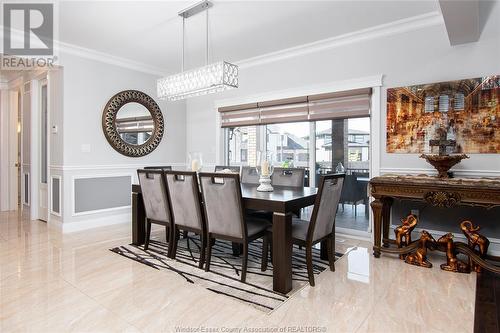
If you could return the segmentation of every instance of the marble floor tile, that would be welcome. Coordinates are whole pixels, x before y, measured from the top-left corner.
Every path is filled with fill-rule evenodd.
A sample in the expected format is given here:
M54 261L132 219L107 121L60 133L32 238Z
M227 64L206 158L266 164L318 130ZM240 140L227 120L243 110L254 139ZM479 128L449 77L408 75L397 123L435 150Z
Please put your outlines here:
M130 223L65 234L41 221L31 221L15 212L0 213L0 332L172 332L182 328L206 329L273 328L295 331L315 328L329 332L472 332L476 274L456 274L440 271L439 266L445 257L430 255L435 267L428 269L407 265L396 257L383 255L378 259L372 257L371 242L337 236L336 251L346 254L336 262L335 272L325 271L316 276L316 287L306 286L299 290L286 302L269 314L237 301L190 283L174 272L154 269L110 252L109 248L130 243L131 237ZM162 227L154 227L153 234L160 239L165 238Z

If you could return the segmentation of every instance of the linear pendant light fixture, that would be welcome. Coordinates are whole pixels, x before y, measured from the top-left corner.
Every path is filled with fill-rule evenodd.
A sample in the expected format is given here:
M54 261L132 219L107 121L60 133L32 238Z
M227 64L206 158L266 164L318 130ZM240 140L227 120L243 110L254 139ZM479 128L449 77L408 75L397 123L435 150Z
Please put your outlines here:
M157 92L158 98L173 101L206 94L218 92L238 87L238 66L225 61L220 61L215 63L209 64L209 40L208 9L214 5L209 1L203 1L178 13L182 18L182 72L177 74L162 78L157 81ZM206 66L185 71L184 66L185 40L185 19L203 11L206 11Z

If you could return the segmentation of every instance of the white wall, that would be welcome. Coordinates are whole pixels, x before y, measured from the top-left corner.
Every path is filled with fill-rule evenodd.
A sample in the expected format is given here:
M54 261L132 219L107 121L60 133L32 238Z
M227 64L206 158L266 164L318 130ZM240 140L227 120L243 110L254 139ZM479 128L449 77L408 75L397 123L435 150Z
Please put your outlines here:
M173 162L185 162L185 115L183 102L171 103L160 101L156 98L156 76L135 71L79 57L62 54L61 63L64 68L64 166L96 165L147 164ZM163 113L166 128L162 142L155 151L145 157L135 158L126 157L118 153L108 144L103 133L101 124L103 107L112 96L120 91L130 89L140 90L153 97L159 105ZM83 144L90 145L91 152L86 153L81 150Z
M63 68L64 94L63 109L64 115L53 118L51 125L58 125L59 133L53 136L61 138L63 147L62 160L54 159L51 168L52 175L62 175L63 197L63 230L72 231L103 225L131 221L130 208L115 209L108 211L91 212L83 215L74 214L73 191L74 179L79 177L131 175L135 182L137 168L147 165L171 165L178 166L185 163L185 139L186 119L184 102L168 103L156 99L156 76L73 55L62 53L59 61ZM104 106L113 95L121 91L132 89L143 91L155 99L162 111L165 122L165 132L160 145L149 155L138 158L126 157L115 151L107 142L102 129L102 114ZM90 146L90 151L85 153L84 145Z
M205 164L216 163L216 133L219 129L214 106L218 100L236 98L252 95L267 94L273 91L278 91L359 78L384 73L384 83L381 99L381 130L380 143L382 148L381 165L382 171L417 172L431 172L431 168L415 154L391 154L385 152L385 138L386 88L391 87L478 77L486 75L500 74L500 7L497 3L483 31L480 42L452 47L450 46L444 25L429 26L418 30L365 40L317 52L280 60L275 62L240 69L240 88L221 94L189 99L187 103L187 151L200 151L204 153ZM476 174L494 170L500 175L500 154L477 154L460 164L456 169L471 170Z

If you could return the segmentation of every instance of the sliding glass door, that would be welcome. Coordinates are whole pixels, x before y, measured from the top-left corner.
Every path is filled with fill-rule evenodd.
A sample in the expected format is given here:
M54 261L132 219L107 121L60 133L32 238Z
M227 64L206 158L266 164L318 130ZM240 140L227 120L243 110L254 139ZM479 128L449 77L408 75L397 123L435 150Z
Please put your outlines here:
M369 225L369 198L367 189L369 178L369 172L370 122L370 117L362 118L340 119L316 122L316 164L315 176L317 184L321 174L343 170L346 174L341 200L336 222L338 227L363 231L368 231Z

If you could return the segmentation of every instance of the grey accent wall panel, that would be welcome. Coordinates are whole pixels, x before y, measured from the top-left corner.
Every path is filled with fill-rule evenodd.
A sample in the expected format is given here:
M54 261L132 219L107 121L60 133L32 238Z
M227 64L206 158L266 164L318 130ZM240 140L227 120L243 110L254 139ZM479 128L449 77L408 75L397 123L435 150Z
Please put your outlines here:
M129 206L131 199L131 176L109 176L111 177L79 178L74 180L74 197L75 213L81 213L91 211Z
M60 214L60 180L61 179L53 177L55 178L52 178L52 212Z
M29 200L29 194L30 186L29 179L29 175L30 174L26 173L24 175L24 203L25 205L29 205L30 201Z

